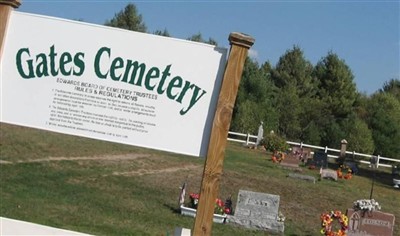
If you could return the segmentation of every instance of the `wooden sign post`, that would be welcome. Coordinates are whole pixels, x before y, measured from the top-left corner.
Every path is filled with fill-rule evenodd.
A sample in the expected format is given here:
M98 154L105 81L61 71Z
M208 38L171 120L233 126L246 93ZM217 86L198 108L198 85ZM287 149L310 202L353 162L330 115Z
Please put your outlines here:
M0 63L1 61L4 44L7 28L8 21L10 14L13 9L14 8L18 8L21 4L20 0L0 0Z
M234 105L248 50L254 43L254 39L250 36L238 33L231 33L229 37L231 48L224 75L213 123L206 161L204 166L202 182L200 192L200 197L193 232L195 236L200 235L211 235L212 224L213 220L214 206L219 190L219 185L222 172L226 143Z

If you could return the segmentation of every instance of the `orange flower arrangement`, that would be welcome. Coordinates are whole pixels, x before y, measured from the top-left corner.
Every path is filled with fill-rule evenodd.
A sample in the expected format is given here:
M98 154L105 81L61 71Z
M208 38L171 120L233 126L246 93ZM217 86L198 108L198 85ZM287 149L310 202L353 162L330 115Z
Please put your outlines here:
M271 158L274 163L280 163L284 158L285 160L285 154L282 152L278 151L274 151L274 153L273 153Z
M351 179L352 177L352 172L351 168L345 165L340 165L340 166L337 170L337 174L338 178ZM345 171L345 173L342 172Z
M340 211L332 211L328 213L323 213L320 218L321 218L322 224L321 234L325 235L326 236L347 236L346 232L348 227L348 217L345 215ZM338 231L332 231L332 224L334 219L338 219L339 222L341 227Z

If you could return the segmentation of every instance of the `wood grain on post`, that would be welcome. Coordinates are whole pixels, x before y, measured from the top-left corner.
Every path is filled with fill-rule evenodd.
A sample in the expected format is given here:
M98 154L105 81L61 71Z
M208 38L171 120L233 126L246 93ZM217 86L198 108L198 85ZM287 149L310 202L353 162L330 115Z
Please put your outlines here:
M254 39L250 36L239 33L230 33L229 38L231 48L226 67L219 96L211 133L207 156L204 167L200 193L200 197L193 231L193 235L211 235L212 224L213 222L214 206L219 190L219 185L223 167L226 143L234 105L248 50L254 43Z
M0 63L2 57L3 49L6 35L8 20L10 15L13 8L17 8L20 6L21 2L20 0L0 0Z

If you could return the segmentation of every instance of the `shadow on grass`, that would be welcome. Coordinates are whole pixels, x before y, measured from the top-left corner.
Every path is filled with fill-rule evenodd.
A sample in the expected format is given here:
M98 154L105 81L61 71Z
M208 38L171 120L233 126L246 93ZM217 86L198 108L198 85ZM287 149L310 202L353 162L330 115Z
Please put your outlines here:
M393 176L391 173L391 169L383 167L379 168L378 169L369 167L365 165L362 165L356 164L357 168L357 172L353 173L353 175L358 176L364 177L370 180L371 182L371 187L373 182L375 183L373 184L379 184L383 187L390 189L393 189ZM335 163L328 163L328 167L335 170L339 168L339 164Z
M180 210L181 209L175 206L175 205L173 206L169 204L163 204L163 206L169 209L172 213L177 214L181 214Z

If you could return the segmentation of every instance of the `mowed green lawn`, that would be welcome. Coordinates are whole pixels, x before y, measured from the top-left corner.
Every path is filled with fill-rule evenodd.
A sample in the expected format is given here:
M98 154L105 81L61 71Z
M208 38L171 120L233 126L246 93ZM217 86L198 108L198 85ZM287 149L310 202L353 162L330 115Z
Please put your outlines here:
M198 192L201 182L204 159L76 137L9 125L1 123L0 145L1 149L0 180L0 216L27 221L97 235L173 235L175 227L192 228L194 224L194 218L181 216L178 210L178 202L179 188L185 180L188 184L188 192ZM286 177L291 172L271 162L269 154L259 150L252 150L230 142L227 148L219 195L223 200L232 194L235 203L240 189L280 195L280 210L285 216L285 235L320 235L320 214L325 211L336 210L344 211L352 206L354 200L370 197L373 172L366 166L361 166L361 173L350 180L342 180L336 181L324 180L314 183ZM396 218L395 235L400 235L400 190L393 189L389 172L382 168L376 172L373 196L382 206L382 211L394 214ZM266 232L242 229L231 225L213 224L213 235L270 235ZM303 173L318 178L319 171L303 168ZM186 202L190 199L187 193Z

